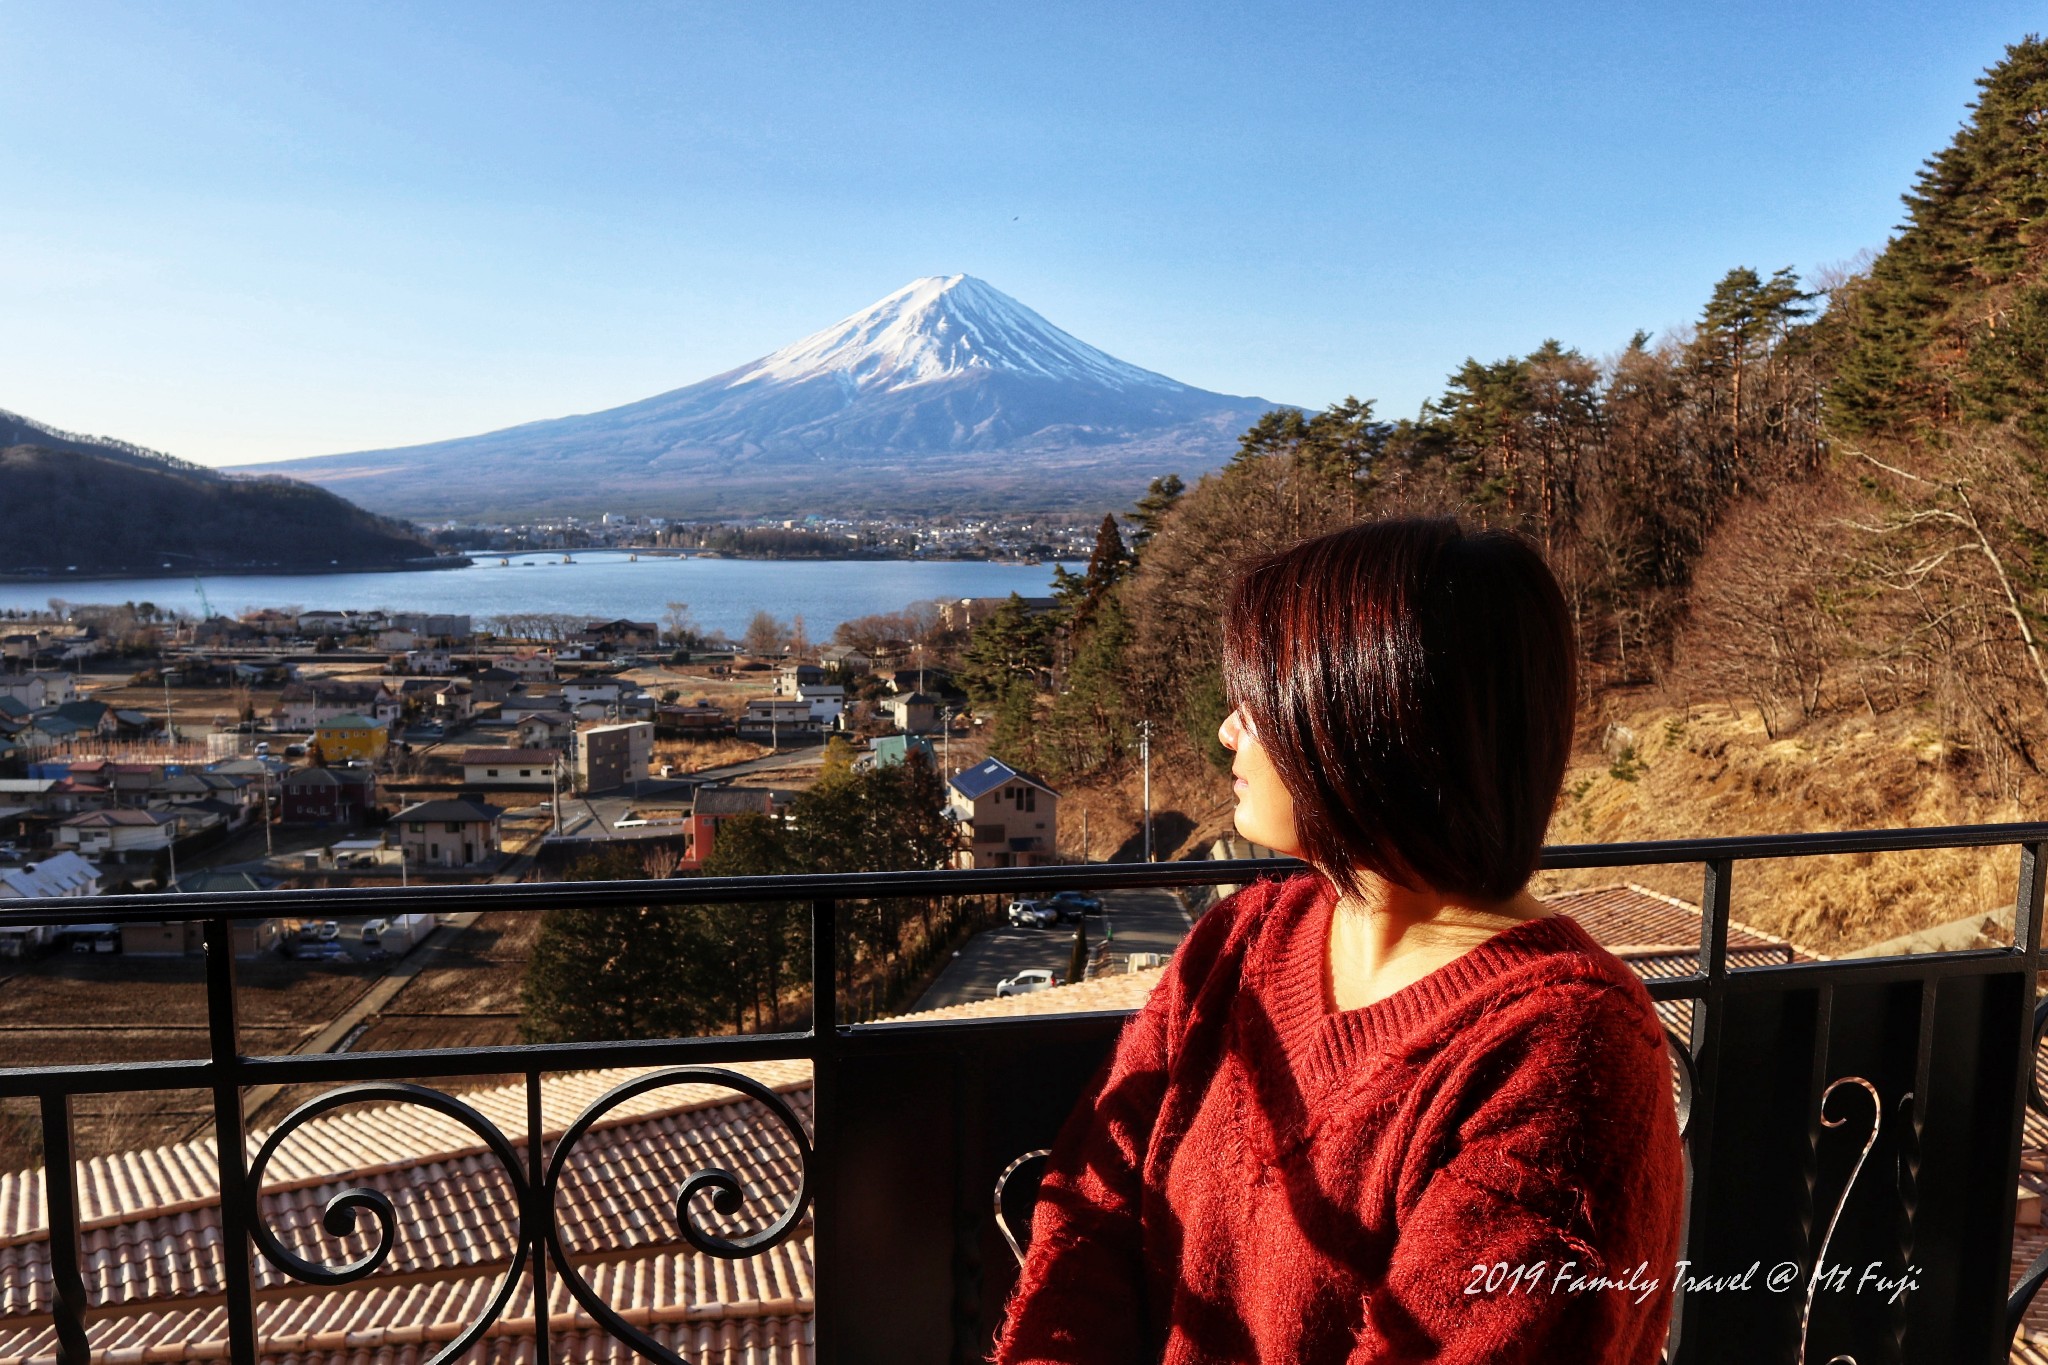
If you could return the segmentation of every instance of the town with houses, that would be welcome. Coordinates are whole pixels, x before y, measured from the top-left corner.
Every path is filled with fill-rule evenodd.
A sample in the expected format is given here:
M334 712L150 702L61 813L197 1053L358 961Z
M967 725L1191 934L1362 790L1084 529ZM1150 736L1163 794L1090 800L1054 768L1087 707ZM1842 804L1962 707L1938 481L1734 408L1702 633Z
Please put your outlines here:
M724 820L748 811L772 816L817 775L823 744L837 736L864 765L902 763L913 754L945 771L962 867L1023 866L1061 858L1057 790L986 755L966 695L909 641L873 653L840 643L797 657L754 658L732 648L696 655L674 649L656 622L594 620L555 644L494 638L461 614L255 610L189 624L184 641L147 662L122 656L88 608L64 621L8 623L0 641L0 896L28 897L533 878L613 842L650 852L665 876L701 868ZM197 938L165 926L0 928L0 957L60 950L140 954L197 951ZM315 927L267 922L246 926L241 943L251 951L329 954ZM963 624L999 603L969 599L945 605Z

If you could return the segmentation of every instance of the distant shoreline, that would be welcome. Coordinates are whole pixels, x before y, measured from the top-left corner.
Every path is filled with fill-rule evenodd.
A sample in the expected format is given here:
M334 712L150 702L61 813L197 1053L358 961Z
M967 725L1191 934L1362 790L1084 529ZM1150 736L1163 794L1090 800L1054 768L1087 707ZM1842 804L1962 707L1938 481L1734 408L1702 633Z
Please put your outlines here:
M382 563L293 567L248 565L165 569L159 565L81 573L61 572L39 573L0 573L0 583L53 585L116 581L131 579L255 577L259 576L306 577L356 573L404 573L473 567L474 559L467 554Z

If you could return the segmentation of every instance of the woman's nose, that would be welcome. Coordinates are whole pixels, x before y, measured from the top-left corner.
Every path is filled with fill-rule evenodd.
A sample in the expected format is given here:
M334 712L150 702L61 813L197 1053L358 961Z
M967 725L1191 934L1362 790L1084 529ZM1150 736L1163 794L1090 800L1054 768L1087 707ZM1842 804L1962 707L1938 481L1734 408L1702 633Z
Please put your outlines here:
M1226 748L1234 752L1238 749L1242 728L1239 711L1233 708L1224 718L1219 726L1218 733L1219 742Z

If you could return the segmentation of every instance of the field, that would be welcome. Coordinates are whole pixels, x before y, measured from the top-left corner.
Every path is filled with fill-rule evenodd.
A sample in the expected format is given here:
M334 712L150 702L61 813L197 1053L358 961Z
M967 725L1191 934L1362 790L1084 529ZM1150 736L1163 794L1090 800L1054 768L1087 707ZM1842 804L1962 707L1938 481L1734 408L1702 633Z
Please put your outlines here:
M41 958L0 982L0 1059L7 1065L76 1065L205 1057L208 1048L203 959L64 955ZM298 1048L369 989L377 975L347 962L316 963L264 958L237 962L242 1048L249 1053L288 1053ZM203 1134L211 1125L210 1098L198 1092L142 1093L126 1096L86 1096L74 1102L75 1146L82 1157L133 1146L178 1141ZM0 1170L32 1164L39 1148L28 1102L0 1103Z

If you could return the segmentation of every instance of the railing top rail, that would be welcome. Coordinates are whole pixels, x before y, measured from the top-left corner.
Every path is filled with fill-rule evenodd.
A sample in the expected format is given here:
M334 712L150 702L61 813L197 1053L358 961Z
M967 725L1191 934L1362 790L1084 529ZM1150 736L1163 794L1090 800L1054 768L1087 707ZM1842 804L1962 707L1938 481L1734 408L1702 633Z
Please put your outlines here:
M1301 870L1305 865L1292 858L1141 863L1098 863L998 869L867 872L731 878L690 877L646 880L326 888L224 893L161 893L83 898L22 899L0 902L0 926L134 923L209 918L460 912L473 909L536 911L559 908L600 909L640 905L1019 894L1073 887L1096 889L1170 888L1237 883ZM2015 823L1552 846L1544 848L1539 866L1554 870L2013 845L2048 841L2048 822Z

